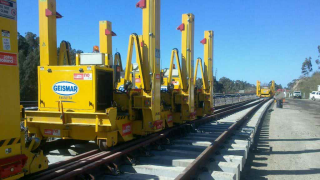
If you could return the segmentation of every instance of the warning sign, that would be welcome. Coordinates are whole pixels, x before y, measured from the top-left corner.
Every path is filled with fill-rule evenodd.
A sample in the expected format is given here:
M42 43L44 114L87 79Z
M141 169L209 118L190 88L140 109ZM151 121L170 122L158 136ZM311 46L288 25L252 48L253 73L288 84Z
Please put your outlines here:
M167 114L167 123L171 123L173 121L173 117L170 113L168 116Z
M3 50L10 51L11 49L10 39L8 38L3 37L2 39L3 45Z
M61 134L59 129L44 129L44 134L47 135L60 136L60 134Z
M179 85L179 81L172 81L172 84L175 85Z
M141 79L139 78L135 78L135 83L141 83Z
M10 38L10 31L4 30L2 30L2 33L1 33L3 37L7 37Z
M123 124L122 127L122 136L124 136L128 135L132 133L132 127L130 121L129 123Z
M156 58L160 58L160 49L155 49L155 56Z
M9 18L7 19L17 20L17 7L16 2L9 0L0 0L0 17Z
M74 73L74 80L92 80L92 73Z
M0 52L0 65L17 65L17 56L16 54L4 53Z
M156 129L161 129L162 128L163 120L156 120L158 121L154 121L153 124Z

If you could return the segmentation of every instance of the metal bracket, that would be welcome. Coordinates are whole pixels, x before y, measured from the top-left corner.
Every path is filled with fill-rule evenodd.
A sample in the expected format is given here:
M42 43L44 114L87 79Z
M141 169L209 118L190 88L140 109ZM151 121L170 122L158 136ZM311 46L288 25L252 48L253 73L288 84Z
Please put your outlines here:
M139 164L139 162L136 158L129 154L125 156L127 157L126 158L132 166L134 166L138 164Z
M140 9L146 8L146 0L140 0L136 5L137 8L142 8Z
M64 17L59 13L57 11L56 14L53 14L53 12L51 10L47 9L45 10L45 14L47 17L55 15L57 19Z
M112 175L116 175L114 176L121 174L120 169L119 171L118 165L117 165L114 163L109 163L111 164L106 164L107 168L107 172L105 173Z
M183 22L182 24L180 24L177 28L177 30L180 30L181 32L185 30L185 26Z
M105 29L105 35L108 35L117 36L116 33L107 29Z
M206 38L203 39L199 42L204 45L205 43L206 45Z

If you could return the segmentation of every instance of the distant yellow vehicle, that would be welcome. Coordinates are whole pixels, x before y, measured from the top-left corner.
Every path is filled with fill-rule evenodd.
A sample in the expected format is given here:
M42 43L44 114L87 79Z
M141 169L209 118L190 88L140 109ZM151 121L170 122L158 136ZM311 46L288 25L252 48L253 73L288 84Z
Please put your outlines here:
M274 96L275 92L275 83L273 79L270 87L265 86L261 88L261 82L259 81L257 81L257 84L256 95L260 97L270 97Z

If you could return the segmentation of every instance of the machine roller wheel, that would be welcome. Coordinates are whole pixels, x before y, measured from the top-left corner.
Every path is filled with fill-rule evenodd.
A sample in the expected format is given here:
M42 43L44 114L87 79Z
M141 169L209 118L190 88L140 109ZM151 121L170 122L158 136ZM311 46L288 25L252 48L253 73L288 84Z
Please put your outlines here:
M108 150L107 141L104 139L99 139L98 142L99 149L102 151L107 151Z

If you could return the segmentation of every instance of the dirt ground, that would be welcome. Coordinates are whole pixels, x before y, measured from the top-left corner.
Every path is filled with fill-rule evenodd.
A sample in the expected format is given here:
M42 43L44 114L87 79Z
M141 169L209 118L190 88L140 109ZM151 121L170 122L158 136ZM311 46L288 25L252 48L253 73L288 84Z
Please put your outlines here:
M245 167L241 175L241 179L250 180L320 180L320 102L315 102L310 100L290 99L285 102L282 109L276 108L275 103L270 109L265 118L261 127L256 136L256 144L250 153Z

